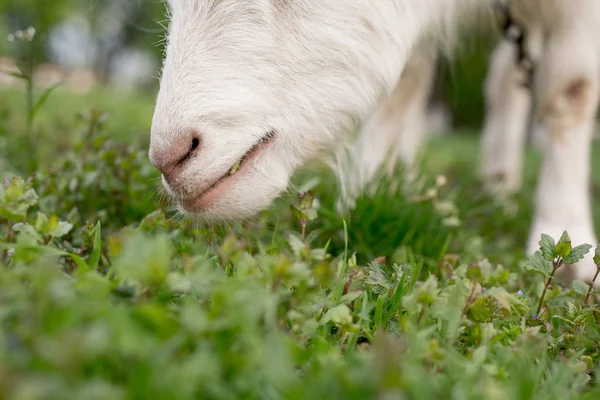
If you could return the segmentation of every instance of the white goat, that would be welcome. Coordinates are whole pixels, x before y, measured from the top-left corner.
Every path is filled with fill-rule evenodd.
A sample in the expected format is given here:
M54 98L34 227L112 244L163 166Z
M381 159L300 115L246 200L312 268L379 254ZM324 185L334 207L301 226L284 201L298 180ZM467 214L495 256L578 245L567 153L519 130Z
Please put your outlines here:
M527 71L516 65L516 45L505 40L499 43L490 60L490 68L485 87L487 112L483 130L481 171L490 189L495 193L512 192L520 189L523 149L533 103L537 104L535 112L535 132L544 134L546 146L545 157L538 184L534 222L531 228L528 249L531 253L537 249L540 236L545 232L557 238L565 228L576 243L596 243L590 206L589 181L590 150L598 99L598 56L600 49L600 30L594 23L600 20L599 6L586 1L545 3L534 9L534 0L520 4L528 7L516 7L517 17L527 29L526 49L538 66L534 79L534 96L522 83L527 81ZM387 148L392 150L391 162L398 158L411 166L424 134L423 123L426 110L425 98L428 94L433 77L434 49L426 43L415 48L404 71L396 92L368 123L355 149L360 154L362 179L352 187L355 193L373 178L375 172L383 162ZM596 270L589 256L575 271L578 278L590 279Z
M532 94L518 83L523 79L523 71L514 66L514 50L505 42L499 43L492 56L492 65L486 83L485 97L488 106L482 141L483 158L482 172L491 182L497 175L502 177L500 190L518 190L521 185L522 153L528 126L528 118L534 104L534 125L538 134L544 133L544 158L537 184L534 219L527 248L533 253L543 232L557 238L566 229L576 244L587 243L596 244L591 208L590 179L591 149L600 92L600 3L592 0L560 1L537 0L537 7L528 9L520 15L529 31L528 49L536 65ZM590 280L596 271L590 255L574 270L576 278Z
M491 11L492 0L169 0L171 16L164 67L151 134L150 159L163 174L163 183L182 211L204 219L245 218L268 206L272 200L286 189L291 173L304 163L328 150L344 147L351 130L363 126L358 142L359 169L342 166L342 182L358 183L346 186L345 195L350 198L366 183L389 149L410 161L416 148L402 143L419 142L419 138L399 133L418 129L422 119L417 108L402 107L402 113L392 112L405 91L415 90L412 98L421 100L423 87L399 79L411 52L419 41L440 45L460 20L463 26L481 11ZM548 132L547 153L541 175L532 238L543 232L555 235L567 228L576 242L594 242L588 193L590 137L598 95L599 47L597 41L600 4L597 0L515 0L514 5L530 26L538 27L542 44L536 77L538 113ZM518 128L509 128L512 134L498 133L504 129L497 116L513 111L498 106L489 116L485 137L502 137L510 143ZM418 71L432 53L426 51L407 64ZM588 261L577 268L577 278L590 278L593 266ZM512 148L509 144L501 165L511 164ZM506 80L504 71L496 79L492 70L489 84ZM554 27L550 33L541 35L548 26Z

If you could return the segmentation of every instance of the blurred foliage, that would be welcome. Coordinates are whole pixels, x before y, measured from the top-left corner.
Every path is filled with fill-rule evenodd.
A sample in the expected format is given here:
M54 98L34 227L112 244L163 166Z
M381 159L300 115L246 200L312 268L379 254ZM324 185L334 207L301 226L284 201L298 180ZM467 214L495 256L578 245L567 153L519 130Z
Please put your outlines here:
M452 59L442 62L445 72L444 98L448 107L452 114L454 126L462 129L466 128L477 131L481 128L485 111L485 106L483 88L484 81L487 74L489 55L496 45L499 39L496 34L489 34L467 39L458 49Z
M112 14L115 18L120 17L125 18L120 45L152 51L158 60L163 56L163 47L157 44L162 40L166 23L165 3L161 0L4 0L0 0L0 31L11 32L31 26L35 27L41 40L36 43L36 62L46 62L49 56L47 44L48 36L52 28L74 16L82 18L90 24L93 33L99 35L99 30L111 22L105 19L111 17L110 11L114 9L114 13L127 12L127 16ZM101 74L105 72L109 58L99 59L95 66ZM9 48L3 40L0 49L4 53L9 53ZM10 51L18 57L22 49L12 47ZM113 53L109 51L105 56L110 57Z
M52 199L53 193L42 174L26 181L17 177L3 179L0 189L0 375L3 399L198 399L406 398L411 399L451 398L474 399L596 399L600 392L597 380L600 309L582 304L587 287L577 282L571 287L553 285L547 294L543 316L533 314L543 285L532 259L505 266L489 260L472 243L478 238L468 233L455 242L459 255L440 250L440 264L425 266L422 261L391 262L381 256L361 263L354 253L364 238L343 226L345 249L335 251L324 238L311 234L323 224L333 224L337 216L324 214L318 201L327 191L313 184L314 195L282 200L292 207L277 217L267 212L254 221L211 230L170 220L163 209L157 209L125 227L120 225L118 213L132 213L110 194L81 190L82 196L115 204L116 213L106 223L96 222L93 211L87 224L66 222L65 205ZM405 200L417 196L427 203L439 197L429 190L440 187L439 181L425 185L422 192L411 188L397 201L415 212L424 206ZM435 233L430 225L417 223L413 236L435 246ZM86 180L86 170L63 170L62 179ZM126 162L121 167L139 186L147 183ZM418 214L421 220L439 219L435 208ZM97 169L103 169L107 160L101 156L92 158ZM365 231L384 240L388 232ZM401 230L414 221L395 220ZM93 136L82 139L86 147L96 140Z
M40 32L47 32L51 27L69 14L81 1L79 0L54 0L50 2L43 0L0 0L0 15L3 15L4 23L12 30L23 29L29 26L33 26Z
M79 0L55 0L51 1L39 0L0 0L0 24L4 26L7 31L11 32L31 26L35 27L39 36L43 39L36 42L36 50L35 54L38 61L44 61L47 57L45 46L47 36L50 29L73 11ZM19 59L24 48L17 47L12 47L11 50L17 53Z

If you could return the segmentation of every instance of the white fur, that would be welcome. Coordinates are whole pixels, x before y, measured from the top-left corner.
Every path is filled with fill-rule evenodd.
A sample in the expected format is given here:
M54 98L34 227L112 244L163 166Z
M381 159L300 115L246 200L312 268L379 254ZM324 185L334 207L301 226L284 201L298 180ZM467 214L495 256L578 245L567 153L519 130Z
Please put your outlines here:
M385 163L387 175L394 173L396 162L403 162L412 178L414 163L424 137L426 122L427 104L432 87L438 48L425 40L416 46L410 55L398 82L391 95L382 101L377 110L362 126L357 140L350 148L348 153L338 152L337 156L342 159L341 164L337 169L343 191L338 208L343 209L354 206L353 200L376 176L381 166Z
M393 91L414 42L434 28L448 30L454 20L451 16L460 11L470 12L482 0L381 0L375 1L353 0L336 1L326 0L170 0L171 16L165 61L151 134L151 154L168 152L178 138L192 131L200 133L203 148L169 188L176 197L193 196L223 174L262 136L273 129L277 134L277 140L233 186L209 207L197 212L199 216L209 218L243 218L263 209L278 195L286 189L291 173L309 159L329 150L343 147L346 135L372 114L377 105Z
M211 205L194 213L199 217L213 219L245 218L266 207L287 187L290 174L311 158L334 152L337 156L337 171L344 186L344 196L350 200L384 161L387 149L411 162L421 141L423 95L430 83L423 78L423 90L414 92L402 113L403 125L393 113L386 113L385 108L402 94L400 77L416 43L429 43L448 50L457 27L468 27L479 11L491 11L493 0L169 0L171 15L166 55L151 133L151 155L168 152L193 132L201 136L201 147L183 171L167 187L175 198L193 197L225 173L258 140L270 131L276 132L276 141ZM591 94L595 96L598 67L596 47L591 39L600 37L597 26L600 6L598 0L514 0L511 4L526 24L552 29L552 34L546 37L540 57L549 64L536 78L540 83L535 100L547 105L540 117L552 133L548 153L541 174L534 230L572 228L590 235L589 197L584 187L588 178L590 116L595 105L590 100L575 114L570 97L565 105L564 89L573 81L585 77ZM496 159L489 157L491 170L498 168L507 172L509 188L518 186L520 142L523 132L521 109L500 99L498 109L490 111L487 127L487 147L499 149ZM551 66L558 62L552 50L571 49L570 57L564 56L563 73ZM560 218L544 211L558 201ZM556 175L559 165L564 172L578 177L573 181ZM359 130L358 147L352 145L350 132ZM502 127L501 115L516 120ZM528 101L514 94L516 101L525 106ZM357 168L347 165L358 154ZM581 43L583 37L584 47L571 46L569 40ZM567 150L584 153L566 155ZM506 143L493 137L503 135ZM407 130L416 130L411 138ZM500 71L499 77L511 76Z
M484 91L487 105L487 111L484 121L482 143L481 171L490 190L497 192L513 192L520 188L521 183L522 157L532 103L530 89L522 86L527 78L523 70L516 65L515 58L515 45L507 41L501 41L490 59L490 65Z

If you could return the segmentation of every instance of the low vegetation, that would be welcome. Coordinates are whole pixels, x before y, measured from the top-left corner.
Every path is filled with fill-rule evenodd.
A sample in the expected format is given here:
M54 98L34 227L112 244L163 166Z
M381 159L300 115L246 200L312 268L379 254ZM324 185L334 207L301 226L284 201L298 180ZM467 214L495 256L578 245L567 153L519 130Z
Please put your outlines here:
M16 106L23 94L11 91L1 106L0 270L0 398L5 399L334 399L596 399L600 395L599 370L600 316L597 295L586 283L565 281L560 272L588 251L594 252L600 265L600 254L593 244L571 243L567 233L560 238L540 237L540 252L529 258L524 252L538 155L528 152L525 190L502 203L485 195L475 174L477 137L460 132L431 141L424 154L420 179L404 182L402 172L359 200L356 209L344 216L335 212L336 190L330 173L317 167L298 173L289 194L252 221L221 226L198 226L179 218L156 192L159 177L147 160L146 118L122 112L103 95L89 106L57 89L39 111L30 133L35 140L23 140L28 114ZM130 104L149 104L144 96Z

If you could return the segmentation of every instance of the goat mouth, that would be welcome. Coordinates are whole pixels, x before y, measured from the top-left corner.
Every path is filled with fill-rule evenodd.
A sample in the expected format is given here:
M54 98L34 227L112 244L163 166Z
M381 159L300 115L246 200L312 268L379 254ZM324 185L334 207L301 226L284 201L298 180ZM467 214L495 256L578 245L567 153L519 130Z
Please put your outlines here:
M185 211L192 212L200 211L209 206L231 186L239 176L247 172L253 162L275 139L275 132L271 131L260 139L241 157L239 161L230 167L228 171L209 186L201 192L193 197L181 199L180 204Z

